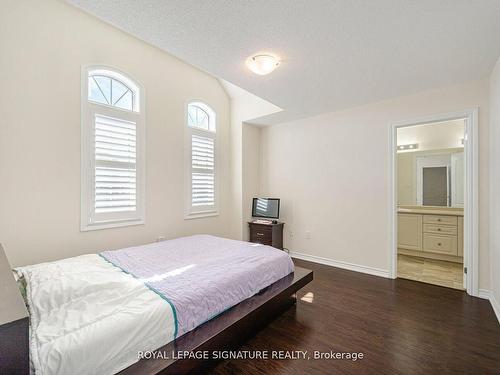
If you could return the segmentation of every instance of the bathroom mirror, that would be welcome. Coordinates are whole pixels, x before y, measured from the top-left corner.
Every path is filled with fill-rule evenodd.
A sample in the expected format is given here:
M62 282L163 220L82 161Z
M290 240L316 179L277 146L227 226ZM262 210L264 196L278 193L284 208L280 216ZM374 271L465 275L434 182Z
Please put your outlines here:
M464 197L464 168L463 149L438 150L406 153L398 153L397 157L398 167L398 205L404 205L456 207L463 207Z

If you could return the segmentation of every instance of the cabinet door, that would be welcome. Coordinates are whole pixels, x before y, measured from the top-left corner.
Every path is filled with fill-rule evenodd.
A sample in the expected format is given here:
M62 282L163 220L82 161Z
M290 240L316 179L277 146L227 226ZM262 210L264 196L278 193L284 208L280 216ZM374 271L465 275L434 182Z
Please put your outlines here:
M420 251L422 250L422 215L414 214L406 214L398 213L398 248Z
M461 217L458 217L458 256L463 257L464 235L464 226L463 221L464 223L463 216L459 216Z

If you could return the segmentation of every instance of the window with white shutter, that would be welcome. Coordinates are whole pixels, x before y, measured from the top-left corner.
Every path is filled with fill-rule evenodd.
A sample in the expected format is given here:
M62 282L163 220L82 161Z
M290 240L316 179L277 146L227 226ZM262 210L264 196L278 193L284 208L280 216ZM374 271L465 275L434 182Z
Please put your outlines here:
M201 102L190 102L187 108L187 149L189 150L188 181L186 185L190 188L186 194L187 218L211 215L217 215L217 209L216 148L216 119L215 112L207 105Z
M144 106L141 89L135 82L121 73L106 68L85 68L82 77L82 210L81 230L90 230L144 223L144 128Z

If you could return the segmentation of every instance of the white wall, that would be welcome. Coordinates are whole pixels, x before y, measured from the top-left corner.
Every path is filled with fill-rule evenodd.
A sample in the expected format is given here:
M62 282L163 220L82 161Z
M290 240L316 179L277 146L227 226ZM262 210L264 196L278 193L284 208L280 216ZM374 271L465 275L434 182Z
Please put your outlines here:
M243 139L243 153L242 168L243 172L242 179L242 239L246 241L249 240L249 234L248 223L252 218L252 197L260 197L260 186L261 140L261 128L256 126L244 123L243 128L242 141Z
M444 122L429 124L407 127L399 128L397 131L397 144L400 145L419 143L418 151L435 150L442 149L463 147L462 140L464 138L465 120L454 120ZM401 151L404 152L415 152L413 151Z
M231 100L231 128L230 137L231 143L230 147L232 184L230 193L233 218L230 227L231 237L239 240L248 238L248 226L247 222L251 217L250 197L258 195L259 182L260 142L260 131L257 127L246 122L269 114L281 111L280 108L244 90L227 83L223 84L233 96Z
M413 153L408 153L397 153L397 201L398 205L416 205L416 168L415 157Z
M229 164L229 126L230 106L229 99L217 80L185 63L86 14L60 1L9 1L3 3L0 15L0 80L2 87L0 94L0 182L0 239L13 266L73 256L78 254L151 242L161 235L171 237L204 232L227 236L231 215ZM91 63L117 67L142 83L146 91L146 225L80 233L80 83L81 65ZM183 148L184 114L186 101L194 98L205 100L217 113L218 148L222 157L219 164L220 188L220 216L212 218L184 220Z
M500 320L500 228L500 198L499 194L500 190L500 58L497 62L490 79L490 104L491 108L490 121L490 177L491 181L490 190L490 201L491 205L490 210L490 226L492 229L490 233L491 281L492 304L496 307L497 316Z
M479 106L479 177L479 209L480 247L479 252L480 288L489 288L488 208L489 174L488 157L488 110L489 102L488 82L484 80L420 93L413 95L269 127L262 130L262 165L261 194L282 198L282 218L285 223L285 246L293 251L372 268L382 271L389 270L389 153L389 128L392 123L440 113L447 113ZM305 231L310 231L312 238L306 239Z

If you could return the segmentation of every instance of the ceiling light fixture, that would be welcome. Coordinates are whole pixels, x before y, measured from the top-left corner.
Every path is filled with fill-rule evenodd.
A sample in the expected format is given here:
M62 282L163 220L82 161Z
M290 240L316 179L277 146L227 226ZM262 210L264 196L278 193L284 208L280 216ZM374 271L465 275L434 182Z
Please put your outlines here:
M401 151L414 150L418 149L419 145L418 143L413 143L415 144L398 145L396 150Z
M246 64L249 69L256 74L261 75L265 75L270 73L276 69L280 64L280 60L277 56L265 53L261 53L250 57L246 60Z

